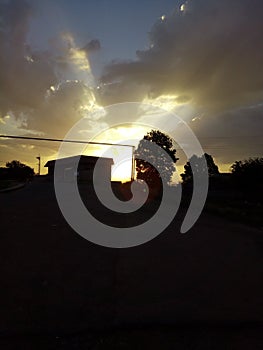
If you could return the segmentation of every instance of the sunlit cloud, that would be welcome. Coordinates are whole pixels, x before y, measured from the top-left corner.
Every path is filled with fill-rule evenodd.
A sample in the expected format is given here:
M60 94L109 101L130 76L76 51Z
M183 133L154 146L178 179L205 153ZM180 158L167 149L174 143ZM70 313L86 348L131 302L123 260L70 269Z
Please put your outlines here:
M183 12L186 10L186 4L182 4L180 7L180 11Z
M20 146L24 149L29 149L30 150L35 149L36 146L31 144L21 144Z
M108 114L106 106L123 102L137 102L162 109L163 113L153 113L150 108L133 109L131 114L134 121L161 127L166 124L166 112L173 112L189 123L199 138L210 137L209 141L202 141L208 152L213 153L220 164L229 164L236 158L247 155L256 156L262 148L257 137L253 138L262 127L262 79L263 43L262 39L263 27L263 6L261 0L255 0L252 7L250 0L215 0L181 1L171 13L164 10L156 16L156 22L149 30L149 44L146 49L137 51L137 59L126 61L118 59L107 65L100 79L92 73L92 53L101 50L100 40L94 39L84 42L73 28L63 28L64 32L51 33L53 44L42 50L38 47L33 47L27 40L33 14L32 1L0 1L1 32L0 39L0 84L2 88L0 96L0 122L2 134L31 135L42 135L63 138L73 125L85 116L87 122L85 130L80 130L75 138L88 139L95 136L95 140L115 143L120 142L126 138L141 137L149 130L126 126L105 131L113 120L117 124L127 117L125 107ZM57 145L46 144L42 146L38 144L31 148L29 143L14 142L6 139L1 141L1 146L7 155L20 157L31 164L35 162L35 153L40 153L43 158L56 157ZM226 152L223 146L225 140L216 139L224 135L231 139L231 150ZM94 146L87 151L94 155L102 154L106 149ZM248 137L245 142L236 136L241 128ZM115 148L112 155L115 159L119 150Z
M148 87L148 93L156 97L164 95L175 95L179 98L188 98L194 106L203 107L208 111L214 113L227 108L254 103L262 100L262 71L261 67L263 47L262 41L263 21L262 23L263 8L262 1L256 0L253 7L248 0L231 1L225 0L198 1L188 0L170 15L165 16L165 21L158 21L152 28L149 35L151 45L149 49L137 51L137 59L129 62L114 62L106 67L102 79L105 83L119 79L120 94L124 84L142 84Z
M90 68L88 57L89 53L92 52L100 50L100 44L99 40L95 39L92 40L85 45L79 48L72 33L68 32L62 32L61 34L61 38L66 45L66 49L65 51L69 50L69 52L70 52L73 62L76 57L76 64L78 65L87 67L87 69L91 69ZM80 55L78 54L81 53Z
M150 105L158 107L168 111L171 111L175 109L178 104L177 100L178 96L170 95L161 95L156 98L152 99L153 98L146 97L143 101L144 104L150 104Z

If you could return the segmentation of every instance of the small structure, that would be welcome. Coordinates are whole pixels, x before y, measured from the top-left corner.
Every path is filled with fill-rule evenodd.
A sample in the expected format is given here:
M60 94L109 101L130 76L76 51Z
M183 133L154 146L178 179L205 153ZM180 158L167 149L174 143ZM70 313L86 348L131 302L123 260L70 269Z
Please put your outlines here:
M0 180L4 180L8 179L9 175L9 168L4 167L0 167Z
M97 166L98 168L96 178L96 182L100 183L106 181L111 181L111 168L114 163L112 158L108 158L91 156L75 156L53 160L48 161L45 165L48 169L48 176L52 179L54 175L55 163L59 170L58 172L59 180L62 181L70 182L77 178L80 182L93 182L93 174L95 166L99 159ZM77 167L76 165L78 160L79 160Z

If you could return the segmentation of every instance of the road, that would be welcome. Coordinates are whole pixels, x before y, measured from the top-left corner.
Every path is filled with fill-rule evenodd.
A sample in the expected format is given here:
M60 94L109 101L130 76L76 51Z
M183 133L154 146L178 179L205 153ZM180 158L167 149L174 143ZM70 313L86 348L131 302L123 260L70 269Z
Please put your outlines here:
M7 337L16 334L63 334L88 329L103 329L127 327L202 325L229 326L233 325L261 323L263 319L263 232L252 228L203 213L194 227L186 234L179 234L181 219L180 214L164 232L152 241L137 247L125 249L115 249L98 246L82 238L69 227L59 210L51 183L38 181L14 192L0 194L1 209L0 262L1 291L0 306L1 311L0 320L1 333Z

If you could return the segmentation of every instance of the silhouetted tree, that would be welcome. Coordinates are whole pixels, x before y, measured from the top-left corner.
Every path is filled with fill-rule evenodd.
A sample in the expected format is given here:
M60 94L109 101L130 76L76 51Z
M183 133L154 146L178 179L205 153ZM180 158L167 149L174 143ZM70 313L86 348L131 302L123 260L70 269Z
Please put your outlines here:
M151 186L155 186L160 185L161 177L164 183L164 184L168 184L171 180L173 174L175 170L175 164L178 159L175 155L176 155L176 151L173 147L173 142L171 138L167 135L158 130L150 130L139 143L138 147L135 152L136 169L137 173L137 178L145 181ZM151 148L148 142L154 143L159 146L157 150L155 148ZM151 164L151 163L155 163L155 167ZM170 158L167 157L169 154Z
M218 166L216 165L212 156L206 153L205 152L204 156L206 160L208 173L209 176L219 174ZM187 183L192 182L193 174L192 168L189 160L185 165L184 167L185 171L181 175L183 182L183 183ZM194 167L195 167L195 171L197 174L203 171L205 170L200 168L200 161L201 157L197 157L196 155L193 155L190 160Z
M8 167L8 174L9 178L16 179L24 181L33 177L34 175L34 169L24 164L17 160L12 160L14 161L8 162L6 164L7 169Z
M245 160L241 161L237 161L231 166L231 170L232 174L236 181L252 185L253 184L262 184L263 174L263 158L252 158Z
M240 161L236 161L231 167L231 178L232 188L236 190L239 196L243 197L244 201L247 201L251 203L255 202L262 205L263 201L262 193L263 191L263 181L262 183L263 175L263 158L252 158ZM253 209L255 213L263 209L257 206Z

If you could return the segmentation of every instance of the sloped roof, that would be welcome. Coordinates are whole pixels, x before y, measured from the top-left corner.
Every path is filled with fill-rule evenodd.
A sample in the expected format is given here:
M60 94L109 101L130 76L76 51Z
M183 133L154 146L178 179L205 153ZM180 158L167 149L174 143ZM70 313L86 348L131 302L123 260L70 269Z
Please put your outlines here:
M57 159L48 161L44 166L45 167L50 167L55 165L55 162L58 162L62 164L69 164L76 161L76 158L80 158L79 161L79 163L83 163L93 165L100 159L100 161L102 161L109 164L109 165L113 165L114 163L112 158L101 157L91 156L86 156L83 155L79 156L74 156L70 157L62 158Z

